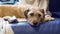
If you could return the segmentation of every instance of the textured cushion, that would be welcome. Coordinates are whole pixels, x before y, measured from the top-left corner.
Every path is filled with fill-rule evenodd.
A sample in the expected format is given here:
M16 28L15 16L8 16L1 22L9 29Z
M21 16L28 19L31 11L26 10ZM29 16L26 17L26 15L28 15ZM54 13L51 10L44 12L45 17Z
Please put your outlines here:
M27 23L29 22L22 22L15 24L11 24L13 30L15 34L60 34L60 19L58 18L57 17L54 21L50 21L45 23L41 23L39 26L35 27L34 27L29 24Z

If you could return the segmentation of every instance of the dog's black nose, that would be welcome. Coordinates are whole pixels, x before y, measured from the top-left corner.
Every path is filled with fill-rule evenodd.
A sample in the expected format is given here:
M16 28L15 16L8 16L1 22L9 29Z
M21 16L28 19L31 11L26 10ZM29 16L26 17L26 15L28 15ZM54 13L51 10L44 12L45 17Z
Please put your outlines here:
M37 22L35 21L32 23L35 25L37 25Z

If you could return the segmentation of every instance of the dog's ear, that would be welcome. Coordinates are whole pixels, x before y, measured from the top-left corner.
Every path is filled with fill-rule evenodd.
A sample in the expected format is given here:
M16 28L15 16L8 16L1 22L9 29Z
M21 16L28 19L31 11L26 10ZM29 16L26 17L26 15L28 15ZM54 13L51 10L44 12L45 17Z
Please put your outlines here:
M24 14L26 18L28 18L27 15L29 11L29 9L28 9L24 11Z
M40 9L40 10L43 14L42 22L44 20L45 16L45 14L44 9Z
M40 9L40 10L44 15L44 9Z

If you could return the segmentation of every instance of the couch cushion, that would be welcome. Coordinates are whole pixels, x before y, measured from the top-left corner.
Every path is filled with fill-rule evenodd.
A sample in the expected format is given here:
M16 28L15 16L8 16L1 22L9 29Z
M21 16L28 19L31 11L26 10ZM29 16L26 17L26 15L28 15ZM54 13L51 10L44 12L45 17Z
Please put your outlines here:
M60 18L56 18L54 21L50 21L42 24L42 22L39 26L35 27L34 27L29 24L27 23L29 22L22 22L15 24L10 24L15 34L60 34Z

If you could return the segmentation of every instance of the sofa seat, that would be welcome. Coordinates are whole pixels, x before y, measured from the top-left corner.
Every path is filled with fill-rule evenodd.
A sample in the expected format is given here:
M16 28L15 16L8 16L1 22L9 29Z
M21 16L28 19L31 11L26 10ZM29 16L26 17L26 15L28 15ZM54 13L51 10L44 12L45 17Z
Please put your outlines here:
M35 27L30 25L27 21L23 22L16 23L10 24L14 32L14 34L60 34L60 18L55 18L55 20L46 22L47 23L41 23L39 26Z

